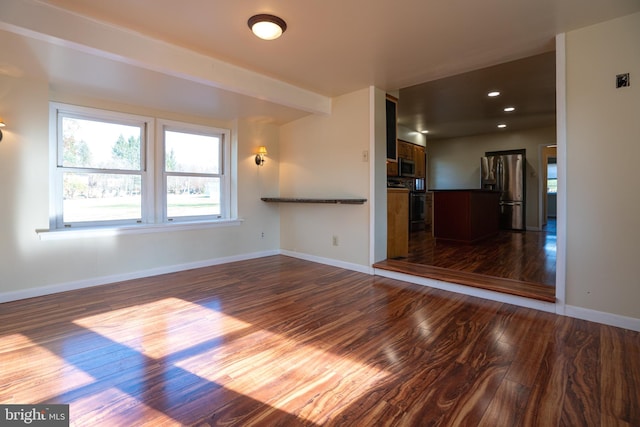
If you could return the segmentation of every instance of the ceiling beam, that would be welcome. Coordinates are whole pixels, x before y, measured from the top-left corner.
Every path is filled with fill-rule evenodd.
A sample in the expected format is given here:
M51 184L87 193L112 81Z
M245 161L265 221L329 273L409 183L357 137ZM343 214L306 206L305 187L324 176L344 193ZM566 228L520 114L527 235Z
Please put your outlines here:
M310 113L328 115L331 111L331 98L211 57L113 25L88 18L50 5L32 0L1 0L0 5L0 29L123 63L224 90L259 99Z

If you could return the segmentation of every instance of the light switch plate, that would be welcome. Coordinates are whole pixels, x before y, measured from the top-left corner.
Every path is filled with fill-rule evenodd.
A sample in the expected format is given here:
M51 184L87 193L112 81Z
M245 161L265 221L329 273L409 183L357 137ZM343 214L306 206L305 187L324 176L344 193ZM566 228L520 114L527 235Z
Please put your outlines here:
M630 77L629 73L622 73L624 74L620 74L616 75L616 88L629 87L630 85Z

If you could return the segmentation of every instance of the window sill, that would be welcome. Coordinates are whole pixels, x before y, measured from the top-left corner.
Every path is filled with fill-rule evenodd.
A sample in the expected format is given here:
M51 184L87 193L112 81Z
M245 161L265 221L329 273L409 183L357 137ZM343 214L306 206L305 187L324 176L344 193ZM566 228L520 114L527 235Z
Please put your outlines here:
M183 222L156 224L143 224L127 226L113 227L93 227L57 230L51 230L45 229L35 230L41 240L55 240L117 236L122 235L182 231L234 226L240 225L243 221L242 219L225 219L227 220Z

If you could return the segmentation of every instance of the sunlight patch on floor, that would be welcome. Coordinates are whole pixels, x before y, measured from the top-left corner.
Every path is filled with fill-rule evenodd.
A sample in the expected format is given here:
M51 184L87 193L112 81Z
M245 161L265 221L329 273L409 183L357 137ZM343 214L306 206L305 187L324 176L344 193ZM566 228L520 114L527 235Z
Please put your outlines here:
M45 401L56 396L94 382L94 378L89 374L67 362L61 357L34 341L20 334L7 335L0 338L0 347L4 346L4 342L10 342L17 350L6 352L0 352L0 386L3 395L12 395L11 402L5 400L1 403L13 403L20 404ZM26 389L30 390L28 392L22 391Z
M241 342L235 343L236 352L227 353L224 348L209 354L210 362L203 365L201 354L175 364L181 368L209 381L219 384L230 390L266 404L277 410L293 413L290 408L296 408L294 416L317 423L317 417L327 405L338 408L342 407L346 408L369 391L370 387L391 374L387 371L361 363L348 356L343 356L319 349L311 345L301 344L292 339L264 330L259 330L242 338ZM338 415L339 411L332 411L332 416Z
M180 425L177 421L162 412L151 407L144 403L144 400L141 405L139 399L115 388L108 388L82 397L71 403L71 426L91 426L102 425L104 426L147 425L143 420L150 419L154 419L154 425L176 426ZM79 416L74 416L74 408L93 408L89 410L76 411L82 414ZM113 402L106 408L104 402ZM132 420L139 420L138 423L132 424Z
M239 333L243 330L251 327L251 324L187 301L173 297L140 305L133 316L129 307L75 320L74 323L155 359L163 358L209 341L213 347L223 345L226 335ZM125 342L121 336L128 336Z

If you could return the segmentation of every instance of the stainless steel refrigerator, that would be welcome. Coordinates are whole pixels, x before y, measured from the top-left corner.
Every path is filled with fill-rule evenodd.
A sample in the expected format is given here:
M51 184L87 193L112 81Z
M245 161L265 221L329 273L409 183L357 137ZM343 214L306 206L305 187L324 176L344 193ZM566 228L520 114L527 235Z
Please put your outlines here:
M481 159L481 188L501 191L500 202L500 227L504 229L525 230L525 213L526 209L525 194L525 176L526 161L525 150L513 150L502 152L487 152Z

